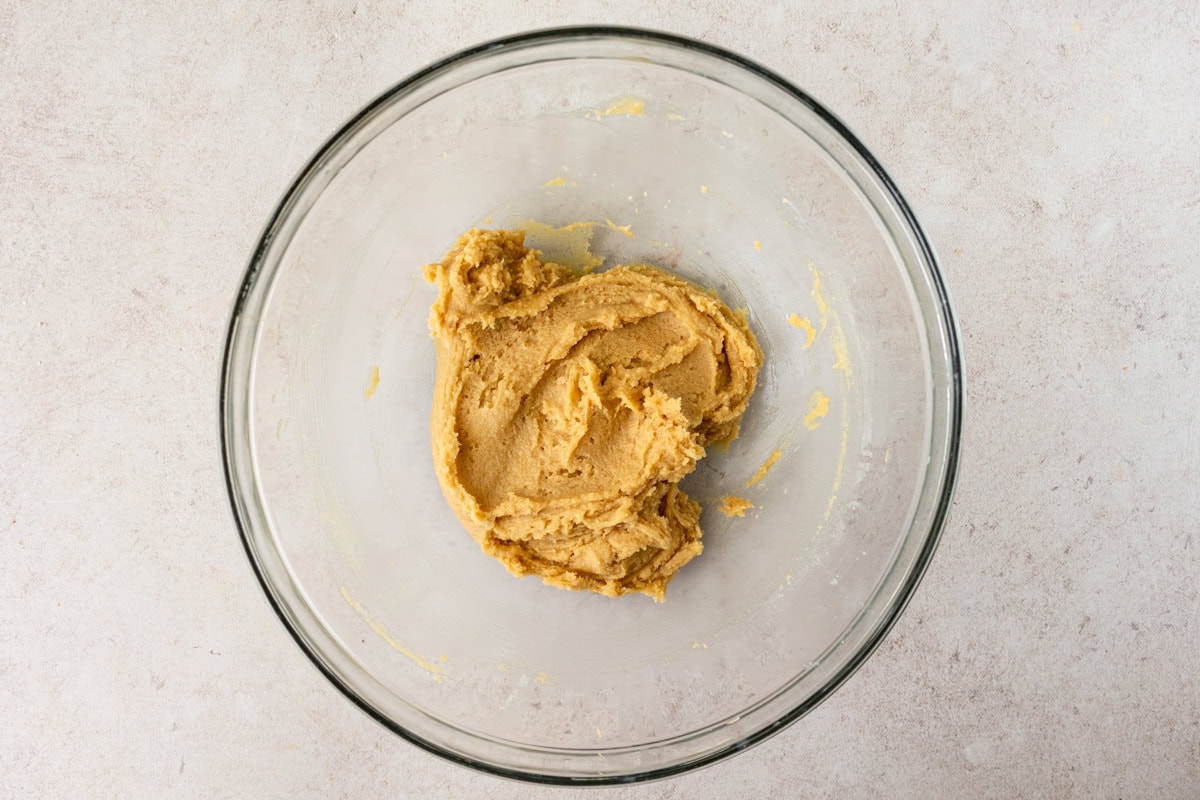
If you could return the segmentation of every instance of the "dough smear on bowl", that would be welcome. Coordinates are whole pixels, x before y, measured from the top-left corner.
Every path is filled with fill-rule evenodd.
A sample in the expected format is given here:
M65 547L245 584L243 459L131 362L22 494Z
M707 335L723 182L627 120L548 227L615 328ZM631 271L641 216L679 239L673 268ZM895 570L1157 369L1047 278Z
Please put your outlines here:
M540 251L525 248L522 231L473 229L462 235L440 263L426 266L426 276L440 290L428 320L438 348L431 428L433 456L439 480L450 507L486 553L500 561L516 576L536 575L552 586L617 596L640 591L662 601L671 576L702 551L699 507L677 485L694 468L710 443L734 438L755 385L763 354L747 324L718 299L688 282L648 266L633 265L585 275L540 259Z

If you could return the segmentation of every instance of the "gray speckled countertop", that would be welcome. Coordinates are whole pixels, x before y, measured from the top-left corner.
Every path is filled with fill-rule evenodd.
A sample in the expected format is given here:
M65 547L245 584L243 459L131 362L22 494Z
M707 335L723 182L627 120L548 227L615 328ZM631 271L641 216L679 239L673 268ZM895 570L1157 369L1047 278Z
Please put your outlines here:
M969 412L959 493L940 551L908 611L867 666L810 716L759 747L701 772L653 785L600 793L619 797L1196 797L1200 789L1200 327L1200 8L1193 2L1010 5L813 3L751 11L753 4L704 2L688 13L663 0L620 2L464 2L451 14L408 3L166 4L0 2L0 688L0 796L551 797L575 794L497 781L438 760L396 738L345 701L294 645L265 600L239 544L225 494L217 437L217 379L226 317L259 228L297 168L350 113L410 71L475 41L547 24L606 21L666 28L739 51L792 78L842 115L893 172L938 247L960 316L969 366Z

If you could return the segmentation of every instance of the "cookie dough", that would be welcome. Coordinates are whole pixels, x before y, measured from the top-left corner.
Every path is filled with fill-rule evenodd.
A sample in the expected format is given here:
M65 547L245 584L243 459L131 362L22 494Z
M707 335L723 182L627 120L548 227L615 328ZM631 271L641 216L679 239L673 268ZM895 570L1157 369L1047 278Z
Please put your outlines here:
M748 510L754 509L754 505L747 499L739 496L731 495L723 496L719 508L726 517L743 517Z
M473 229L461 236L441 262L426 267L426 276L440 290L428 321L437 346L437 370L431 421L432 448L437 475L449 505L485 553L498 559L516 576L537 575L549 585L616 596L640 591L661 601L672 575L702 551L699 507L677 486L692 471L710 443L734 438L755 385L763 354L746 323L714 296L685 281L645 265L619 266L601 273L579 274L540 259L540 252L524 247L524 232Z

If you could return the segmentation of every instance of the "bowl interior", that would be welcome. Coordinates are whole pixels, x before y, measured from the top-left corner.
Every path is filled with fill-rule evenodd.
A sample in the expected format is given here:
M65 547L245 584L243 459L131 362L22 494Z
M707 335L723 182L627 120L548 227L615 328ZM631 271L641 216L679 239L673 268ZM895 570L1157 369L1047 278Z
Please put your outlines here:
M250 549L280 611L313 657L343 688L388 723L437 750L488 768L549 777L640 775L675 767L735 748L822 695L848 672L894 615L921 564L945 487L951 368L933 269L883 180L830 121L782 87L716 55L661 40L597 36L541 39L461 59L382 100L350 126L309 170L268 233L234 324L227 399L231 472ZM547 258L572 262L584 246L613 265L641 261L678 272L746 311L767 359L739 439L710 453L683 487L702 504L705 552L676 576L662 605L640 596L613 599L547 588L535 579L518 580L481 553L447 508L433 470L428 428L435 358L425 319L435 291L421 277L421 265L438 259L459 233L472 226L525 228ZM744 518L728 518L717 509L724 495L743 496L755 506ZM776 451L781 455L761 481L746 485Z

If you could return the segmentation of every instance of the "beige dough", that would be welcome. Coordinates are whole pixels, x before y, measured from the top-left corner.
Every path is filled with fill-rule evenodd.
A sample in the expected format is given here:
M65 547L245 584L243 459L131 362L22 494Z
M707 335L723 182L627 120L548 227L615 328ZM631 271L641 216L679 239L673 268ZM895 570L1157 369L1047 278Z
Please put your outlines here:
M754 505L747 499L739 496L731 495L723 496L719 508L726 517L743 517L748 510L754 509Z
M440 291L429 316L439 355L431 424L434 463L447 502L484 551L519 576L538 575L549 585L616 596L640 591L661 601L672 575L702 551L699 507L677 484L692 471L710 443L735 438L762 362L762 354L747 324L719 300L690 283L645 265L625 266L583 276L557 264L541 262L539 251L525 249L523 232L473 229L462 236L439 264L426 266L426 276Z

